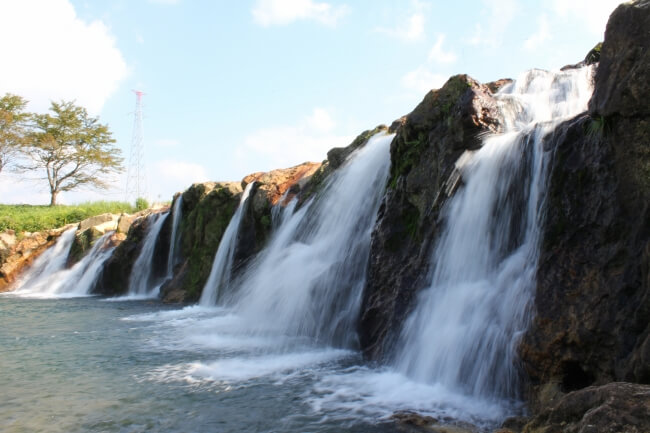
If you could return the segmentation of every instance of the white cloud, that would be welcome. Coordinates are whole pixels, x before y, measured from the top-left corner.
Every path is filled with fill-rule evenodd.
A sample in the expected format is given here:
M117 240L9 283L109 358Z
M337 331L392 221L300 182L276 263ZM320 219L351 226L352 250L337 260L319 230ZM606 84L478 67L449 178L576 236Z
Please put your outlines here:
M532 51L536 49L549 40L551 36L549 29L549 25L547 16L545 14L540 16L538 23L538 27L537 31L528 38L524 43L524 48L527 50Z
M306 120L308 125L312 128L318 131L323 132L327 132L333 129L335 125L334 121L328 112L324 109L316 107L318 108L314 108L312 115L308 116Z
M597 35L603 35L609 16L613 11L621 2L621 0L573 0L569 1L563 0L554 0L552 7L554 12L561 18L584 23L588 30Z
M504 36L510 24L514 19L518 11L518 2L515 0L483 0L485 9L482 15L485 18L481 21L489 23L485 29L480 23L476 24L473 36L469 38L468 43L471 45L484 46L493 48L501 45Z
M147 0L151 3L159 4L174 5L180 3L180 0Z
M156 161L151 164L147 174L150 179L155 179L155 183L150 181L149 182L150 191L148 195L152 200L168 201L172 198L174 193L183 191L189 187L192 183L209 181L214 179L210 179L205 168L201 165L193 162L183 161L172 159L164 159Z
M394 28L378 28L377 31L405 41L414 41L421 40L424 34L424 28L425 18L423 14L418 11L407 18L404 23L398 25Z
M445 39L445 35L441 33L438 37L435 44L431 50L428 58L430 62L434 62L444 64L451 64L455 62L457 58L455 53L444 50L443 45Z
M257 0L252 10L253 19L258 24L264 27L276 25L286 25L298 20L313 20L329 26L335 26L340 18L347 14L348 8L346 5L334 6L329 3L323 2L316 2L312 0Z
M411 4L411 6L407 16L402 18L400 23L399 21L395 27L389 28L380 27L375 30L379 32L409 42L422 40L425 34L425 13L429 6L427 3L415 0Z
M321 108L315 108L312 113L296 125L284 125L261 129L252 133L245 137L243 142L235 151L236 158L242 161L256 161L258 171L262 171L293 166L306 161L321 161L326 158L327 151L334 147L339 147L348 145L354 137L347 135L340 135L332 132L336 125L329 113Z
M416 91L423 94L433 89L439 88L446 82L448 77L438 74L432 72L424 66L421 66L403 76L401 82L405 88Z
M2 47L3 65L0 69L0 93L9 92L19 94L31 101L30 109L44 112L50 106L50 100L73 99L94 114L98 113L106 100L118 87L127 74L127 66L108 28L99 20L88 23L77 17L74 8L68 0L22 0L0 2L0 40L6 41Z

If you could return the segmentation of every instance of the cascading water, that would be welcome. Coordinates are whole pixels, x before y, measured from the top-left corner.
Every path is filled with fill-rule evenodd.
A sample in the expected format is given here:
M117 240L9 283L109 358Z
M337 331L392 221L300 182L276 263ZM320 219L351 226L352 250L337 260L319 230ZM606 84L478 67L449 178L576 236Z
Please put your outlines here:
M161 230L168 213L159 213L148 217L151 219L142 248L133 266L129 281L128 297L133 297L137 298L144 297L153 297L157 296L159 287L153 279L154 255L155 246Z
M178 228L182 214L182 195L179 195L174 204L172 211L172 226L167 264L167 277L168 279L173 277L174 266L177 259L176 252L179 243Z
M75 238L76 228L65 231L58 239L55 244L44 252L36 259L32 265L20 278L16 283L14 292L18 294L27 293L32 291L31 287L41 287L47 284L50 276L64 269L70 248Z
M87 296L92 288L102 269L104 262L109 258L113 251L114 247L107 247L106 244L113 232L108 232L95 242L92 248L82 259L69 269L64 268L76 230L70 230L64 234L65 238L60 239L56 246L50 249L51 255L41 257L47 265L43 271L36 274L28 273L15 290L15 294L20 296L46 298Z
M324 343L344 347L354 347L356 343L356 321L369 251L370 237L390 166L389 146L393 136L381 134L373 136L364 147L355 152L339 170L333 174L317 198L294 213L285 215L269 243L236 283L234 308L254 332L275 332L279 334L308 336Z
M214 259L210 274L202 292L199 304L203 306L212 306L216 304L221 290L226 287L231 283L232 268L238 232L247 201L254 182L252 182L247 185L242 194L239 205L224 232Z
M443 214L444 226L432 258L431 286L420 294L416 307L403 328L400 348L395 360L396 369L419 382L442 385L450 391L482 399L500 399L517 398L519 385L516 364L516 346L530 319L530 307L539 252L540 225L543 215L547 159L543 147L543 138L562 121L585 110L591 94L591 68L554 73L537 70L530 71L496 95L506 118L505 134L487 137L482 146L461 169L464 185L447 204Z

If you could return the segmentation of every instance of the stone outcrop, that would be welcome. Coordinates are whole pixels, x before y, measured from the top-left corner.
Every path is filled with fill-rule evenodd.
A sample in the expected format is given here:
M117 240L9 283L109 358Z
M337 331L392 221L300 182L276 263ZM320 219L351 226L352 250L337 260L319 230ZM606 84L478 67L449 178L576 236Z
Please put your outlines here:
M391 145L391 170L387 192L379 211L378 220L373 233L367 281L363 296L359 331L362 348L369 359L380 360L387 355L418 290L426 286L430 254L436 238L440 208L445 201L455 190L461 179L454 165L464 152L470 152L480 147L480 134L500 130L501 122L497 104L491 94L509 81L503 80L490 86L481 84L466 75L453 76L441 89L430 91L414 110L391 126L396 135Z
M0 292L11 290L11 286L23 270L30 265L37 257L54 244L60 235L67 230L72 229L75 225L68 225L58 229L32 233L24 233L22 239L18 240L14 232L4 232L0 237Z
M595 81L595 90L587 113L565 123L547 141L554 154L548 189L547 213L537 279L534 321L522 341L520 352L530 379L532 409L543 410L569 392L614 381L650 383L650 104L650 85L648 79L650 68L650 1L637 1L620 5L612 15L608 24Z
M232 182L196 184L182 194L182 219L180 231L181 243L181 261L174 273L174 278L162 287L162 299L166 302L192 302L198 300L204 285L210 273L213 261L223 234L239 204L243 190L249 183L254 182L240 226L237 240L234 261L235 273L262 249L268 239L271 228L271 209L273 205L286 203L297 194L319 168L321 163L307 162L290 168L250 174L239 183ZM161 233L161 238L169 238L167 222ZM285 201L280 203L283 196Z
M277 204L287 192L286 201L290 200L321 166L321 163L309 162L308 162L286 169L273 170L269 172L259 172L248 175L242 181L242 188L254 181L259 184L257 191L262 194L255 194L263 207L267 203L273 205ZM252 205L257 208L261 207L259 203Z
M108 232L116 230L120 219L120 215L107 213L88 218L80 222L68 255L67 266L71 266L78 261L91 249L94 242Z
M119 296L128 293L129 278L134 264L142 247L143 243L152 220L149 216L167 210L164 208L156 211L146 210L138 213L136 217L131 222L126 236L122 233L117 232L111 239L112 245L116 247L112 255L105 263L100 276L95 285L91 290L91 293L105 296ZM121 221L126 215L122 215L116 224L119 228ZM130 221L132 216L126 216Z
M614 382L600 387L590 387L577 391L571 392L538 413L523 429L522 433L591 433L610 432L643 433L650 431L650 386L635 384Z
M224 232L239 203L242 191L241 183L233 182L207 182L194 184L182 194L181 219L179 228L180 244L179 253L181 260L174 273L175 277L161 288L161 298L167 302L196 302L200 297L202 289L209 275L213 260ZM161 238L169 239L172 218L168 218L161 233Z

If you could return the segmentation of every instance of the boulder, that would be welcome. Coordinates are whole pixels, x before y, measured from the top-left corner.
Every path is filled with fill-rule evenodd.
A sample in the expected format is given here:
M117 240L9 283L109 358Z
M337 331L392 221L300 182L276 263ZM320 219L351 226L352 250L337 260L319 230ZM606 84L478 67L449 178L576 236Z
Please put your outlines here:
M242 188L254 181L260 184L257 190L260 194L258 200L273 205L277 204L283 196L288 191L296 184L300 186L319 169L322 163L306 162L305 163L286 169L273 170L269 172L260 172L251 174L245 177L242 181ZM264 204L253 205L258 208L264 207Z
M613 382L599 387L590 387L567 394L554 404L538 413L529 423L524 426L522 433L593 433L610 432L643 433L650 431L650 386L637 384Z
M139 215L133 215L122 213L119 218L116 230L118 234L119 233L127 234L131 226L137 217Z
M7 250L13 247L17 242L17 238L14 230L8 230L0 233L0 250Z
M602 45L598 69L596 74L594 94L590 102L589 110L591 115L608 117L614 115L626 117L643 116L650 116L650 82L647 75L650 67L650 0L635 0L620 5L611 15L606 28L604 41Z
M117 227L117 222L120 216L108 213L103 214L91 217L84 220L79 223L78 231L82 232L90 228L94 228L98 231L102 233L111 230L115 230Z

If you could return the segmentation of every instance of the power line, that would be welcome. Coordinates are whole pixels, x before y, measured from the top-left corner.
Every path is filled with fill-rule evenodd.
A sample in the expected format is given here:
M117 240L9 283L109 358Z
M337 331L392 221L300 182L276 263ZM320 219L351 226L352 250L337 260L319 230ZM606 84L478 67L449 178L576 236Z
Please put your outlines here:
M144 92L137 90L133 90L136 96L136 105L134 115L134 121L130 153L127 171L126 187L125 198L127 202L134 202L138 198L146 198L147 194L146 172L144 155L142 99Z

